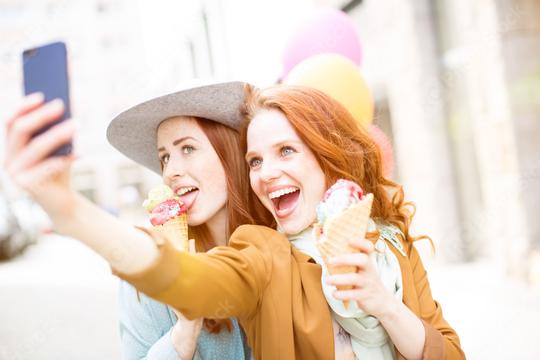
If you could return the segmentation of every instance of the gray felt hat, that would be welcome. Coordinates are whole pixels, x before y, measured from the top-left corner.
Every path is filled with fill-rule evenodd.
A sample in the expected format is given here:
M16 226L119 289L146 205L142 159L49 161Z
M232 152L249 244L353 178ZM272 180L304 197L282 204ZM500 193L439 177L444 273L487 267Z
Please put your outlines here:
M107 138L111 145L128 157L138 163L161 175L161 169L157 151L157 128L162 121L175 116L193 116L215 121L237 130L241 123L240 107L244 99L244 82L229 82L191 88L155 98L137 105L121 113L112 120L107 129Z

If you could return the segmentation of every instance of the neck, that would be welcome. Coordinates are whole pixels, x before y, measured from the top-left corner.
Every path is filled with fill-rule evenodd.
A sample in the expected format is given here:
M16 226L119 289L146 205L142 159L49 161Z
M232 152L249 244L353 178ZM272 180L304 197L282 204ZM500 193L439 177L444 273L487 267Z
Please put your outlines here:
M225 207L224 207L216 213L213 217L206 222L207 227L214 242L216 246L223 246L227 245L227 236L226 232L227 228L227 212Z
M300 239L308 239L311 241L315 239L312 235L313 233L313 229L312 225L310 225L299 232L294 234L285 234L290 241L292 241Z

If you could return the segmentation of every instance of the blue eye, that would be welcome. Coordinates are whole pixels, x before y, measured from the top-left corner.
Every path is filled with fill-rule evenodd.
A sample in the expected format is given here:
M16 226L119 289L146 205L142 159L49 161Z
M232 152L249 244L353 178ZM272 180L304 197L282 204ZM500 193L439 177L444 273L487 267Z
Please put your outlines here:
M255 168L261 165L262 164L262 160L259 158L253 158L248 161L248 164L250 168Z
M289 146L283 146L280 151L282 156L286 156L291 154L296 153L296 150L293 148Z
M190 154L196 149L193 146L189 145L183 145L181 149L183 154Z

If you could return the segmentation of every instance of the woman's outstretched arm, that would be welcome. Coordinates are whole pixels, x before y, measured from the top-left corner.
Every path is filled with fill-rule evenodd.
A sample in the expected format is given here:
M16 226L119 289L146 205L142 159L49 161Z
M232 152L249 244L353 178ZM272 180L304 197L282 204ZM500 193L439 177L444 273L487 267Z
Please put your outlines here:
M158 250L151 238L127 224L123 223L82 196L71 188L70 173L71 165L75 158L73 155L48 157L48 155L61 145L74 139L75 128L73 120L61 122L40 135L33 137L34 133L58 119L65 110L61 101L54 101L44 104L42 94L37 93L25 98L5 123L6 134L4 168L14 183L23 190L29 193L38 204L46 211L53 222L55 230L65 235L78 239L107 260L114 268L126 273L134 273L144 269L157 259Z
M107 260L118 275L122 276L139 290L181 311L190 319L201 317L222 318L249 316L254 312L268 279L271 262L268 250L261 251L261 247L267 246L268 237L275 236L274 231L258 227L238 229L230 242L237 248L219 247L206 254L195 255L177 251L166 239L151 230L141 231L119 220L97 206L72 189L70 183L70 171L74 156L48 157L50 153L63 144L73 139L75 129L72 119L58 124L36 137L31 136L38 130L58 119L64 111L61 101L43 104L43 95L27 96L6 122L6 147L4 168L16 185L29 193L48 214L58 232L81 241Z
M55 228L61 234L72 237L82 242L108 261L111 266L118 271L129 274L137 273L149 267L158 257L158 249L154 242L147 234L120 220L98 207L80 194L74 191L70 196L69 211L63 211L57 214L49 212Z
M219 319L232 317L245 318L252 316L256 311L269 280L272 269L272 252L270 243L280 236L276 231L262 226L242 225L232 234L229 245L216 247L206 253L192 254L176 250L170 241L161 233L151 229L141 229L151 235L159 249L158 260L141 273L129 275L115 271L118 276L130 283L140 291L161 302L170 305L182 313L188 320L202 317Z

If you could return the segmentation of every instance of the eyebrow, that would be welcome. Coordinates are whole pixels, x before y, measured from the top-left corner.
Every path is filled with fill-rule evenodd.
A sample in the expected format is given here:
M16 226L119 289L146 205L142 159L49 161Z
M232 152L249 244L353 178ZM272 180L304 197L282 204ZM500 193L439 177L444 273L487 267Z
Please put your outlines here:
M178 139L174 141L173 141L172 145L175 146L181 143L186 140L190 139L195 141L198 142L198 140L190 136L186 136ZM165 147L160 147L159 149L158 147L158 152L164 151L166 150Z
M302 142L298 140L292 139L284 139L272 145L272 148L278 148L284 145L285 144L290 144L290 143L302 146ZM246 162L254 153L258 153L255 151L248 151L245 156Z

